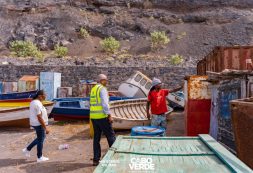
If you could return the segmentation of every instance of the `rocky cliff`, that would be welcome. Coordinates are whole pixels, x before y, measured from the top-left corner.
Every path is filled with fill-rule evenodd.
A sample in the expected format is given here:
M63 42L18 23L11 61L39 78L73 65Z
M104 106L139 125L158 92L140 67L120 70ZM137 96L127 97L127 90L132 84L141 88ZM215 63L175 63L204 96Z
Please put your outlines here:
M184 62L181 66L194 67L199 59L201 59L211 50L216 46L249 45L253 43L253 0L138 0L46 0L42 1L38 0L1 0L0 5L0 62L6 61L17 65L24 64L38 64L37 60L33 57L29 58L17 58L12 56L9 50L9 43L14 40L28 40L33 42L43 51L46 56L44 64L49 65L73 65L128 66L171 66L168 60L171 55L178 53L184 57ZM150 40L149 36L151 31L165 31L171 41L165 48L155 52L150 50ZM119 53L110 55L103 53L99 43L104 37L112 36L121 41L121 49ZM69 57L60 59L55 57L52 51L56 43L69 47ZM81 39L78 33L81 27L87 29L91 36L87 39Z

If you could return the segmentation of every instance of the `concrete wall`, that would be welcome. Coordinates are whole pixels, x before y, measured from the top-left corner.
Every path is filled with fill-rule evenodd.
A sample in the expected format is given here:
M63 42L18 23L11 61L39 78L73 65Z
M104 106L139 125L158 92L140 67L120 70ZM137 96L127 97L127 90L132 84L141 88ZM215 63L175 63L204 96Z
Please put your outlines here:
M125 67L94 67L88 66L90 67L82 66L43 66L38 65L24 66L4 65L0 65L0 81L16 81L24 75L39 75L40 72L50 71L53 72L58 72L62 73L62 86L69 87L73 87L73 95L77 97L79 90L79 81L83 79L96 79L96 76L100 73L104 73L108 75L110 83L109 88L111 90L116 90L121 82L125 80L131 76L134 72L134 71L138 70L142 72L152 79L154 77L158 77L164 82L166 87L172 88L178 85L183 83L183 79L185 75L196 74L196 68L170 67Z

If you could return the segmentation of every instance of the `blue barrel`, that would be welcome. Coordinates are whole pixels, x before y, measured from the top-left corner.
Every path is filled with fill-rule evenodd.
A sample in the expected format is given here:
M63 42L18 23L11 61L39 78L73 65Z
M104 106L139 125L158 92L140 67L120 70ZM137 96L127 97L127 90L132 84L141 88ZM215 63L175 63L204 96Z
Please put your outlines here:
M153 137L158 136L165 136L165 129L163 127L151 126L136 126L132 128L131 131L131 136L149 136Z

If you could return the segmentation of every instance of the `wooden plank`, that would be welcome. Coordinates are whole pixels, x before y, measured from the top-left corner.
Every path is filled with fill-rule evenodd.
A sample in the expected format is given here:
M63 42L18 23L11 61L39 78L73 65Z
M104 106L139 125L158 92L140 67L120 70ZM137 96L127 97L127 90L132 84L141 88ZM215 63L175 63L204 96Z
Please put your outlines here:
M217 141L211 141L210 138L204 140L199 137L194 138L188 137L167 137L163 138L155 137L148 138L119 136L111 149L107 153L103 160L118 160L120 161L119 165L112 167L110 166L101 168L101 164L95 169L94 173L122 173L133 172L135 171L130 169L129 164L131 164L131 158L152 158L152 161L155 165L155 171L141 171L144 172L167 173L168 172L178 173L185 172L214 172L212 173L220 172L224 173L233 171L229 170L227 166L224 162L215 155L214 151L207 147L204 141L206 141L212 144L217 144ZM232 162L229 164L241 165L241 163L236 162ZM170 156L162 155L164 153L175 154ZM146 152L148 155L141 155ZM117 152L121 150L127 152ZM194 155L189 155L190 152ZM139 152L142 154L135 154ZM204 154L200 155L202 151ZM149 154L153 153L157 155Z
M238 172L245 173L252 173L252 170L241 161L237 158L230 152L224 147L213 139L210 135L208 135L202 134L204 135L199 135L200 139L218 156L220 160L222 160L226 165L233 172L235 172L240 173Z

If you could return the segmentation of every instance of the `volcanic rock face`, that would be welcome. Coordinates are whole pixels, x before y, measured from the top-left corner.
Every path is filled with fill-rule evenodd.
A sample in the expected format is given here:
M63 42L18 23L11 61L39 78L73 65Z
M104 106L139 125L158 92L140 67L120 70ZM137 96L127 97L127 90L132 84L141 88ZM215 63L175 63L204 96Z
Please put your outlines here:
M184 66L194 66L198 60L203 58L213 47L218 46L246 45L253 44L253 0L193 0L195 1L186 0L83 0L0 0L0 55L7 55L1 60L25 64L33 63L32 59L29 62L9 59L8 44L14 40L26 40L34 43L43 51L52 51L57 44L69 47L69 55L73 57L71 60L61 60L47 59L45 64L56 65L63 64L102 64L105 62L112 65L139 65L143 64L150 65L169 65L167 60L163 58L177 53L185 57L185 61ZM112 36L121 42L121 50L128 51L119 58L119 55L114 55L108 59L103 58L109 56L102 52L99 42L104 38ZM153 53L150 48L150 32L154 31L165 31L170 39L170 43L163 49ZM81 27L86 29L90 34L90 38L86 39L80 38L79 32ZM125 57L134 57L127 59Z

